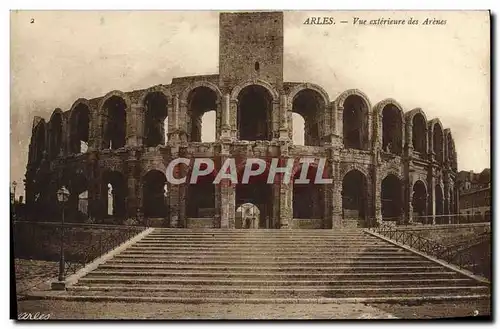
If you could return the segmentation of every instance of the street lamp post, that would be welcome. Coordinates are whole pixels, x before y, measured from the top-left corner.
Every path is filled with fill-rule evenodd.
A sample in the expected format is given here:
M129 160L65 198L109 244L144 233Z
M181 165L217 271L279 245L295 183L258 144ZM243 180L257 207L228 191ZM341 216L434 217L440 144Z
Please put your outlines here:
M59 271L58 280L59 281L52 285L52 289L65 289L64 274L65 270L64 249L64 234L65 212L65 205L69 198L70 193L67 188L64 186L57 191L57 198L62 207L61 231L60 248Z

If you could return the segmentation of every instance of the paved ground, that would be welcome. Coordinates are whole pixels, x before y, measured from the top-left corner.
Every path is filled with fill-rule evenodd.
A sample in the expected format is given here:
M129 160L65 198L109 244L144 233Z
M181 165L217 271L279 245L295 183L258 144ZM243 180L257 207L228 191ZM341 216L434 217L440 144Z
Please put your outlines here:
M50 319L392 319L396 318L405 319L454 317L473 316L476 309L478 315L490 315L489 305L485 302L472 308L466 303L425 304L419 305L379 304L366 305L360 304L276 304L272 305L246 304L200 304L196 305L188 304L132 303L122 303L112 302L108 303L94 302L55 301L45 300L41 301L33 300L18 301L18 315L24 312L34 314L38 312L44 315L50 315Z
M58 272L58 262L48 261L35 260L15 259L16 290L16 292L18 295L48 280L57 276Z

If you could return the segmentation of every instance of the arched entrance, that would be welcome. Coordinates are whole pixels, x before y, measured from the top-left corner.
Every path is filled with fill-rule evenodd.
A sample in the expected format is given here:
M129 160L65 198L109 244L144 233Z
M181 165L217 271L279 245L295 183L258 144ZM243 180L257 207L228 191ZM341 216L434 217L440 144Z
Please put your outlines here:
M303 174L303 167L298 168L293 177L293 219L305 219L318 221L320 224L315 226L323 226L325 193L324 184L316 184L315 180L318 168L317 163L310 163L307 169L307 173ZM300 182L303 175L310 181L308 182Z
M342 186L342 215L344 219L361 221L364 225L365 223L367 208L367 187L366 178L364 174L357 170L351 170L344 176Z
M422 181L418 180L413 184L412 197L412 205L413 211L412 218L414 222L429 223L429 218L426 217L427 201L427 191L425 185Z
M400 221L403 212L402 205L402 195L401 182L398 177L392 174L388 174L384 179L381 186L381 193L382 215L382 219L385 221Z
M101 198L103 206L103 218L112 218L114 222L118 223L125 218L126 210L125 203L127 192L127 186L125 177L121 172L115 171L107 171L103 173L102 180Z
M213 218L215 215L215 191L216 185L212 183L215 177L215 173L210 174L210 175L198 177L195 183L191 184L190 181L190 177L187 181L186 217L194 219L198 218ZM201 165L199 170L204 170L207 168L202 165Z
M259 208L255 205L251 203L245 203L241 205L236 209L235 220L235 228L248 229L258 229L260 226L261 217L260 216L260 212Z
M251 85L242 89L238 95L237 125L239 134L239 139L242 140L254 141L259 140L272 140L272 96L267 89L259 85Z
M158 170L150 170L143 176L143 207L144 217L149 218L164 218L168 217L168 202L166 188L166 183L167 181L164 173Z

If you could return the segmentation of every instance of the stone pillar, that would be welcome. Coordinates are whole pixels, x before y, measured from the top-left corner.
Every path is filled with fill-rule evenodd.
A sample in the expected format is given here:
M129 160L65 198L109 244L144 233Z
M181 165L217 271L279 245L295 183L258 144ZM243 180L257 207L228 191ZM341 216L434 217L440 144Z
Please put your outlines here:
M279 117L279 130L278 134L280 142L281 141L285 141L289 140L288 129L288 105L287 96L283 94L280 98Z
M379 166L375 165L373 171L373 200L374 208L375 222L379 224L383 222L382 214L381 189L381 174L377 168Z
M220 209L220 228L228 228L235 229L235 185L231 184L230 180L225 179L220 182L219 187L220 201L221 201L219 205Z
M138 113L143 112L143 110L139 104L132 104L130 109L127 109L126 130L126 146L137 146L137 135L138 127L141 123Z
M222 107L221 105L222 111L221 109L222 117L222 123L221 127L220 138L223 140L230 140L231 138L231 122L230 117L231 107L230 96L229 94L225 94L223 98Z
M140 180L140 163L137 158L136 151L132 150L128 153L128 158L126 161L126 177L127 183L126 206L126 215L127 219L134 219L138 223L143 223L142 195L142 190Z
M435 225L436 223L436 212L435 187L436 183L435 178L432 173L429 179L428 190L428 214L432 216L432 224Z
M100 208L101 186L101 177L99 169L98 160L98 152L93 149L89 149L89 155L87 169L88 179L88 206L89 222L100 222L101 217Z
M332 189L332 203L333 207L332 212L332 229L337 229L342 227L343 225L342 210L342 182L338 180L334 180L333 186Z
M406 123L406 144L407 146L406 149L408 159L413 157L413 152L414 148L413 143L413 136L412 138L413 132L413 124L411 121Z
M234 139L239 139L239 130L237 117L238 115L238 101L236 100L230 100L229 112L229 116L231 133L231 138Z

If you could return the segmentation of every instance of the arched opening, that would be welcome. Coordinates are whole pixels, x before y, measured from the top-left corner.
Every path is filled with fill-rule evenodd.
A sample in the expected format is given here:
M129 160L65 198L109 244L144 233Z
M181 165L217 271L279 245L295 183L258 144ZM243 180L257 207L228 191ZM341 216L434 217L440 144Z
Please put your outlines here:
M323 219L324 205L324 185L320 184L315 184L315 180L317 168L316 164L310 164L308 168L306 177L310 180L308 184L302 184L296 181L301 177L302 167L296 172L293 178L294 183L293 186L293 218L298 219Z
M427 192L425 184L419 180L414 183L413 187L412 196L412 205L413 211L412 218L414 222L428 223L428 220L426 216L427 202Z
M104 218L114 218L117 223L122 219L124 219L126 212L125 202L127 193L127 186L125 177L122 173L115 171L107 171L103 173L102 182L102 189L101 193L104 209Z
M305 121L303 117L300 114L296 113L292 113L292 123L293 133L292 140L295 145L305 145L304 141L305 131Z
M342 208L343 218L349 220L365 220L366 216L367 184L365 175L357 170L351 170L344 176L342 186Z
M480 211L476 211L474 215L474 221L475 223L479 223L483 221L483 217Z
M112 96L106 100L103 106L103 112L105 116L105 124L103 144L103 149L117 149L125 146L126 142L126 137L127 115L126 110L127 106L123 98L116 96Z
M358 149L367 149L368 137L368 106L364 99L357 95L351 95L346 98L343 107L343 139L345 148Z
M241 205L236 209L235 220L235 227L245 229L258 229L260 221L260 212L259 208L255 205L251 203L245 203Z
M272 140L272 97L269 91L264 87L257 85L251 85L242 89L238 95L237 125L239 133L239 139L242 140L254 141L259 140Z
M487 210L486 212L485 210L484 218L485 222L490 222L491 220L491 211Z
M88 148L89 136L89 124L90 120L89 116L90 114L88 106L84 104L80 103L73 110L71 115L70 130L70 152L74 154L82 153L86 152Z
M201 142L215 142L216 140L216 124L215 126L216 118L216 112L214 111L209 111L204 113L201 119L202 130L201 133Z
M403 147L402 140L402 120L401 113L398 107L392 104L388 104L383 108L382 113L382 147L385 152L391 153L397 155L401 155Z
M67 185L69 190L70 194L68 202L70 210L68 218L71 218L71 221L80 222L84 222L89 219L88 202L88 184L87 179L85 175L81 173L78 173L71 176Z
M45 148L45 126L43 122L39 122L35 128L34 137L34 162L35 166L38 166L42 160L44 156Z
M186 213L188 218L213 218L215 215L215 189L216 185L213 182L215 173L210 175L198 177L197 181L193 184L190 184L190 178L188 178L188 196L186 204ZM202 165L200 168L202 170L207 168Z
M453 139L451 133L447 135L447 146L448 152L447 157L448 155L448 161L453 169L456 169L456 163L455 158L456 160L455 153L455 147Z
M168 202L166 190L166 185L167 181L164 173L158 170L150 170L143 176L143 213L146 218L166 218L168 215Z
M189 141L194 142L202 142L202 118L205 113L211 111L216 111L217 107L217 94L211 89L207 87L202 86L192 89L188 96L188 114L190 122L190 130ZM214 126L216 125L214 120L211 124Z
M382 212L382 217L384 221L400 221L403 210L402 207L402 197L401 182L394 174L389 174L382 182L381 194Z
M165 121L168 115L168 101L166 96L161 92L152 92L147 94L144 101L145 108L144 129L144 145L147 147L154 147L165 144Z
M435 158L438 163L442 163L443 161L443 132L440 125L437 123L434 124L433 133L433 149L435 156Z
M435 213L436 223L439 224L443 224L445 221L445 217L443 216L444 212L444 204L443 191L440 185L438 183L435 187Z
M253 224L255 228L275 228L275 223L273 220L273 199L272 184L267 184L267 180L269 172L267 168L262 174L255 176L251 176L248 181L248 184L241 183L236 185L235 190L235 210L237 210L241 205L249 203L254 205L259 209L257 223ZM244 168L239 168L238 173L238 182L241 182L243 176ZM235 228L242 228L242 222L235 222ZM256 170L256 165L251 168Z
M304 145L309 146L321 146L322 123L324 118L324 113L325 105L322 96L316 91L309 89L304 89L297 93L293 99L292 108L292 112L297 113L304 118Z
M50 122L50 126L49 149L49 159L53 159L57 157L60 153L62 144L62 114L58 112L53 115L53 116Z
M426 151L427 146L426 139L427 141L426 125L426 121L424 117L421 113L417 113L413 116L412 125L412 140L414 151L419 153L423 156L426 156L427 150Z

